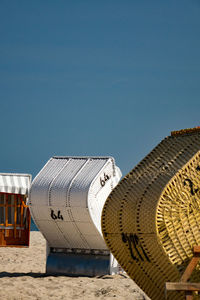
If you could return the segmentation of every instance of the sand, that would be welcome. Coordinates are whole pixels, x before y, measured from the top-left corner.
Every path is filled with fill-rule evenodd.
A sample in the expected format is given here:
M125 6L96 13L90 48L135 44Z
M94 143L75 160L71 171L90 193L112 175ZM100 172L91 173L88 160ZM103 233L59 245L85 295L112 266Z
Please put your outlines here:
M48 276L45 274L46 244L45 240L40 232L32 231L31 234L30 248L0 248L0 299L6 300L51 299L79 299L86 300L97 299L95 300L108 299L143 300L149 299L126 274L116 275L107 275L100 277L91 278L85 277L53 276Z

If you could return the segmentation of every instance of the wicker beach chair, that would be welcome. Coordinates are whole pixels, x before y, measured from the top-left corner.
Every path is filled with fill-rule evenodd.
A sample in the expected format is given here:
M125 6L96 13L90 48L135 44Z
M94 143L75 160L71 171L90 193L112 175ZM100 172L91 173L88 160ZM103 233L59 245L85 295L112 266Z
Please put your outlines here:
M102 232L107 245L121 266L128 274L144 291L152 300L160 300L165 299L165 282L175 281L179 280L193 254L193 245L200 245L200 128L195 128L178 131L174 131L159 144L126 176L121 181L112 192L105 203L102 214ZM184 292L169 292L167 299L174 300L180 300L185 299ZM192 274L191 281L196 282L200 280L199 264Z

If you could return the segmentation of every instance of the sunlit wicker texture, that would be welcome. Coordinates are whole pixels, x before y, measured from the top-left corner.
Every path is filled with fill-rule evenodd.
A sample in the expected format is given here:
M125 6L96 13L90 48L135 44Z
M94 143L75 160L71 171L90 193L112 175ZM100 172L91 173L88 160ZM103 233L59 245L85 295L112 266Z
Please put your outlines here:
M180 210L180 203L175 201L176 204L170 206L170 201L166 201L167 195L167 191L172 190L171 194L177 197L181 196L182 191L186 191L187 195L184 200L187 207L194 195L190 195L190 187L187 181L185 185L183 183L186 177L194 182L194 187L197 191L199 174L197 169L199 163L200 135L198 131L188 134L167 137L124 178L113 191L106 201L103 211L102 218L102 229L106 243L120 264L127 272L130 276L148 295L153 300L164 299L164 283L167 281L177 281L180 277L180 275L192 254L192 246L200 242L200 238L198 232L200 228L199 217L197 210L191 214L192 218L187 215L177 228L176 224L177 218L171 225L166 217L165 204L168 205L168 209L175 210L175 216ZM173 293L172 298L168 299L184 299L184 296L179 293ZM187 221L190 225L186 229L193 232L187 234L190 238L183 234L184 228ZM199 208L199 190L195 195L197 200L195 205ZM176 230L179 230L178 235L182 242L176 242L177 236ZM198 270L195 272L192 281L197 277ZM171 234L168 239L166 233ZM180 233L180 227L182 227L182 232ZM165 226L165 233L162 231Z

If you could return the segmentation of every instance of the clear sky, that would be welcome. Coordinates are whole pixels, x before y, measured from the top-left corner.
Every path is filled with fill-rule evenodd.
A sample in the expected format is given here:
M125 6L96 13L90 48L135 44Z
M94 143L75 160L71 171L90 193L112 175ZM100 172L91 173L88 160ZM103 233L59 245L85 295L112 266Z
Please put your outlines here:
M22 0L0 0L0 116L1 136L0 159L0 172L8 172L31 173L34 177L50 157L56 155L113 155L124 176L128 172L166 136L170 134L171 131L200 125L200 0L194 0L122 0L56 0L36 0L32 1Z

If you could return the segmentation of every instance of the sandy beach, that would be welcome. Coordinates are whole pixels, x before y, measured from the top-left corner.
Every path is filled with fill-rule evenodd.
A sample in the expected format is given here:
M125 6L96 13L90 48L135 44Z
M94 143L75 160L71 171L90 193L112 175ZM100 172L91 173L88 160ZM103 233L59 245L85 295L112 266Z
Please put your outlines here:
M6 300L45 299L80 299L84 300L101 299L110 299L143 300L148 299L131 279L125 274L112 276L108 275L98 278L58 276L46 276L45 271L46 245L45 240L40 232L32 231L31 234L30 248L0 248L0 299Z

